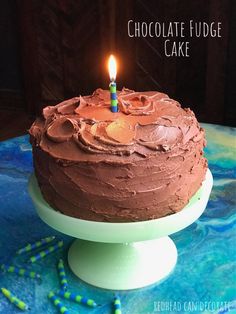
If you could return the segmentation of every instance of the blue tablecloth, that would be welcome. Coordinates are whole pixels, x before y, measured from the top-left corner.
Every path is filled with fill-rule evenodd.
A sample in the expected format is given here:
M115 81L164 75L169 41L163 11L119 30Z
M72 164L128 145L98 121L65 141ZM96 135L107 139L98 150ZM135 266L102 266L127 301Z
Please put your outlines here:
M178 263L173 273L163 282L144 289L120 293L123 311L125 314L180 313L234 313L236 306L236 259L236 234L235 230L236 222L235 206L236 176L236 129L214 125L202 124L206 131L208 144L205 150L214 179L214 186L207 208L200 219L184 230L172 236L178 248ZM32 160L31 147L28 141L28 136L23 136L0 143L0 263L6 263L12 261L17 265L23 265L28 257L16 258L15 251L27 243L49 235L56 235L66 241L63 250L51 255L34 265L33 268L42 275L43 280L41 285L31 279L19 277L15 275L0 273L0 285L7 288L26 302L31 308L30 312L36 314L59 312L47 298L48 292L59 285L56 264L57 259L62 256L66 262L68 247L73 239L55 231L42 222L37 215L27 191L27 182L32 170ZM112 306L113 292L96 288L86 284L75 277L66 264L66 269L71 289L83 295L94 299L102 306L92 309L65 301L64 304L70 309L70 313L96 313L107 314L112 313ZM9 314L21 312L7 301L0 292L0 313Z

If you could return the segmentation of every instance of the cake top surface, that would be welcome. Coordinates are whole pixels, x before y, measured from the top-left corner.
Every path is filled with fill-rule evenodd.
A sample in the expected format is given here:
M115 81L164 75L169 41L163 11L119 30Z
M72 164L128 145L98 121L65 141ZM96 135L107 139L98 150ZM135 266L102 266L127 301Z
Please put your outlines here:
M119 161L121 156L126 156L130 159L144 158L151 155L168 152L173 154L182 149L188 149L188 145L201 140L204 136L204 132L200 127L193 112L189 109L183 109L177 101L169 98L166 94L154 91L144 92L136 92L123 88L123 90L117 92L119 112L113 114L110 109L110 94L108 90L97 89L92 95L76 97L62 102L55 106L49 106L44 108L42 117L36 119L30 129L30 134L35 141L36 145L54 157L59 159L75 161L104 160Z

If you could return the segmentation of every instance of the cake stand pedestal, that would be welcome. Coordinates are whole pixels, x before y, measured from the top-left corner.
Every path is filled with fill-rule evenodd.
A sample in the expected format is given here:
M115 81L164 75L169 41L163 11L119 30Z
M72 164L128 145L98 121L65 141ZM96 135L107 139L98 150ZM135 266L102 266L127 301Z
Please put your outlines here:
M175 244L168 236L169 235L183 229L193 223L203 212L207 204L213 183L213 179L210 170L208 169L205 180L201 187L191 199L188 205L181 211L175 214L165 217L153 220L137 222L123 223L115 223L99 222L83 220L67 216L51 208L43 198L34 175L31 176L29 182L29 192L36 208L39 217L46 223L53 228L61 232L79 239L74 241L69 250L68 257L69 264L73 272L81 279L90 284L101 288L119 290L124 290L140 288L162 280L171 273L177 261L177 250Z

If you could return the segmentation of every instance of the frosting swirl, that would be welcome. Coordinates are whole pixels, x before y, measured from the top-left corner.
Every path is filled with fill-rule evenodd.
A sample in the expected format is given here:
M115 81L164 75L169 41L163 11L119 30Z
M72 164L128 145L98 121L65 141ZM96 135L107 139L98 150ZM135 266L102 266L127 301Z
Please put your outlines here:
M118 98L119 112L114 114L110 111L109 92L98 88L91 96L76 97L55 106L46 107L43 111L44 122L45 126L41 133L41 140L39 144L43 150L48 150L45 141L61 142L74 142L81 149L91 154L130 155L135 154L142 157L152 154L156 151L163 151L172 150L182 144L185 144L191 140L197 141L197 137L201 130L192 111L188 109L185 110L180 107L179 103L171 99L167 95L157 92L136 92L126 89L118 93ZM59 158L68 158L66 151L62 148ZM30 130L32 134L39 123L37 120Z

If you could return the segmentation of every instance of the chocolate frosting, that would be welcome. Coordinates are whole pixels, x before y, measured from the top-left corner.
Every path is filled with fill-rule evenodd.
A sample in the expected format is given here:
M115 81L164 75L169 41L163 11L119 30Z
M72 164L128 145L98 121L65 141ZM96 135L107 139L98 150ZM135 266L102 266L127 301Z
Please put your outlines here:
M177 212L183 208L200 186L205 176L207 165L206 160L203 156L203 148L205 144L204 131L199 125L193 112L189 109L182 109L178 102L169 98L166 94L153 91L145 92L136 92L125 89L117 93L118 99L119 112L113 114L110 110L110 95L109 91L98 89L91 95L72 98L57 105L44 108L42 117L37 119L30 128L31 140L33 151L35 172L44 197L52 207L68 215L88 220L107 221L130 221L154 219Z

